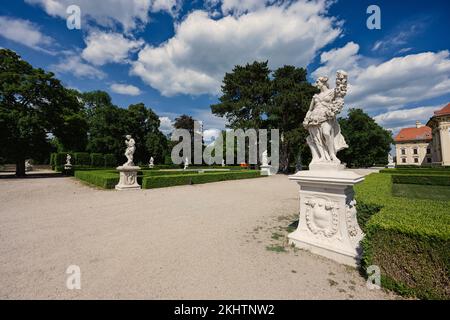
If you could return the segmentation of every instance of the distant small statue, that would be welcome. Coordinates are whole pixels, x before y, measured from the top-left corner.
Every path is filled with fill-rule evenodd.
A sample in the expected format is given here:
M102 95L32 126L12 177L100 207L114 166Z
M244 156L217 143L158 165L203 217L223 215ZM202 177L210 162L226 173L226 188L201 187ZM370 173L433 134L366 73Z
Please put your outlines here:
M150 157L149 164L149 168L153 168L154 166L154 158L152 157Z
M269 165L268 156L268 151L266 150L262 153L262 157L261 162L262 166L267 166Z
M225 167L225 161L226 160L222 159L222 165L221 163L222 167Z
M184 170L186 170L187 169L189 164L189 160L188 157L186 157L184 163Z
M386 167L389 168L395 168L395 165L394 160L391 154L389 152L388 155L388 163Z
M130 136L132 135L126 135L126 138L125 143L127 147L125 153L125 155L127 159L127 162L122 166L134 166L133 157L136 148L135 145L135 140Z
M32 159L27 159L25 162L25 171L33 171Z
M72 166L71 162L71 158L70 154L67 154L66 157L66 161L65 166Z

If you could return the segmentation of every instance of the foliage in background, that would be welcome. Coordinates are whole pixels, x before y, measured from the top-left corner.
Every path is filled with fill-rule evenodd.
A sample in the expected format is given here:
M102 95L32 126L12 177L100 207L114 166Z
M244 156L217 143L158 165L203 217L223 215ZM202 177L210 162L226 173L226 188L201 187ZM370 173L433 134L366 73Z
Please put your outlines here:
M338 155L339 159L350 167L369 167L375 164L388 164L387 156L391 148L390 146L393 141L390 131L386 130L380 126L367 114L361 109L350 109L346 118L340 118L339 123L343 134L349 147L339 152Z

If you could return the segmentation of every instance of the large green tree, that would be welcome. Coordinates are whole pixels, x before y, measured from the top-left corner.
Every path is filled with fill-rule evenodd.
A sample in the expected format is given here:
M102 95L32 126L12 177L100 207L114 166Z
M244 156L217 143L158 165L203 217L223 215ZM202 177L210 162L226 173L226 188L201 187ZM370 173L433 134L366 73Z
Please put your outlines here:
M68 128L74 129L76 123L82 122L81 107L74 93L64 88L58 79L51 73L38 68L34 68L13 51L6 49L0 49L0 156L16 163L16 176L25 176L25 169L24 162L26 158L31 158L48 151L49 139L52 135L56 136L62 144L70 148L75 139L69 139L69 134L64 134ZM74 133L79 134L80 130Z
M280 172L287 172L290 164L294 166L299 156L305 161L308 160L310 152L308 147L305 143L307 132L303 127L302 122L308 110L312 95L318 91L307 80L307 71L303 68L297 68L293 66L284 66L274 71L272 83L272 96L267 113L270 127L280 130L280 134L282 138L280 142Z
M347 166L358 167L368 167L377 163L382 164L387 164L387 155L390 150L393 139L390 131L386 130L377 124L370 116L360 109L350 109L346 118L339 119L340 126L349 148L343 150L338 153L339 159L347 164Z
M246 129L250 128L259 129L264 127L264 116L271 98L271 81L269 77L270 73L267 61L263 62L255 62L242 66L236 65L232 71L225 74L222 87L222 95L219 99L220 103L211 106L212 113L218 116L225 117L228 121L228 127L235 129Z

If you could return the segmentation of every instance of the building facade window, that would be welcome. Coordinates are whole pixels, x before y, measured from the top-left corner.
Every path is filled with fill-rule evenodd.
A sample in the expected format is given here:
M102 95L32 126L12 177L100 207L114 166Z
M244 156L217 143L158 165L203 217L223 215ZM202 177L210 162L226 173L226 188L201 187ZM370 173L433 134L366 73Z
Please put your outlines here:
M405 149L401 149L401 154L404 155L406 154L406 150Z
M427 159L427 163L431 163L432 161L432 160L429 156Z
M414 158L414 163L418 163L419 161L419 159L418 158Z
M402 158L402 163L406 163L406 158Z
M413 149L413 154L416 155L418 154L418 149L416 148Z
M426 149L427 154L431 154L431 149L429 148Z

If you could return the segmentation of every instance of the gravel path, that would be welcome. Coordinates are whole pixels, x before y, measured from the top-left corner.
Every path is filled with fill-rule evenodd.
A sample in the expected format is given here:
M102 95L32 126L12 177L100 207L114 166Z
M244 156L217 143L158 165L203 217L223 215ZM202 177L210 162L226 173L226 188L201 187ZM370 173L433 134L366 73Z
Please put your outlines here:
M286 229L295 220L298 206L297 186L281 174L274 177L149 190L121 192L99 190L85 185L71 178L0 179L0 298L77 299L93 298L154 299L391 299L396 295L379 290L368 290L362 277L355 270L309 253L286 246ZM78 265L81 269L81 290L67 290L65 269L70 265Z

